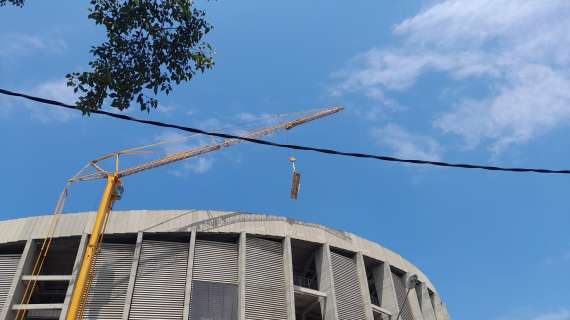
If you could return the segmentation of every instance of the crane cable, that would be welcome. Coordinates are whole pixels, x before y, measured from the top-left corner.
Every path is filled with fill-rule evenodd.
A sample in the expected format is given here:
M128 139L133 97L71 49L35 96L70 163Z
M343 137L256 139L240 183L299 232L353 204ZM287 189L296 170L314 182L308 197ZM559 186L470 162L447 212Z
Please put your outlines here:
M389 156L368 154L364 153L339 151L331 149L290 144L283 144L260 139L250 138L230 134L215 132L210 132L190 127L149 120L145 120L122 114L115 113L102 110L90 110L87 112L107 116L123 120L140 123L165 128L170 128L188 132L229 139L237 139L257 144L281 148L305 151L311 151L324 154L350 157L357 158L365 158L383 161L392 162L455 168L470 169L477 169L491 171L496 171L522 173L563 174L570 174L570 170L566 169L560 170L537 168L507 167L462 163L454 163L416 159L406 159ZM0 94L24 98L30 100L41 103L81 111L86 111L77 106L54 100L29 95L2 89L0 89Z
M37 253L32 271L30 275L31 277L27 283L25 290L22 296L20 304L25 305L29 303L37 287L37 279L41 273L49 250L52 244L54 237L64 205L68 195L69 183L61 193L54 211L46 235L43 240L40 249ZM18 309L15 319L22 320L26 316L27 310L25 309ZM33 245L35 245L32 241Z
M36 256L31 274L31 279L28 281L20 302L21 305L25 305L29 303L37 287L37 278L41 273L48 253L51 247L60 219L62 213L63 213L66 201L69 195L69 190L74 182L73 180L84 172L89 167L89 163L75 174L73 178L68 180L58 199L57 203L50 221L48 229L43 239L41 247ZM20 320L24 319L28 310L24 309L18 309L15 319Z

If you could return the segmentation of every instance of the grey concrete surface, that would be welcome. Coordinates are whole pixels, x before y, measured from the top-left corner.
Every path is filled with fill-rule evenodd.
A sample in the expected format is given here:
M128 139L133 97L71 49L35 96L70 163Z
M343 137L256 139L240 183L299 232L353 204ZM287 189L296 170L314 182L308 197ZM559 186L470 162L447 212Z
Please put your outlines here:
M336 296L333 281L332 265L330 247L326 242L323 246L318 249L316 256L316 265L319 281L319 291L326 293L327 297L321 305L321 313L323 316L324 320L338 320Z
M81 237L78 249L74 263L72 274L66 294L64 302L62 311L59 318L61 320L65 320L67 313L68 307L71 300L71 297L73 293L74 285L78 275L81 265L81 263L84 253L89 237L86 233L83 233Z
M246 232L241 231L239 241L239 251L238 256L239 262L239 279L238 288L239 292L238 297L239 300L238 305L238 320L245 320L245 303L246 281L245 277L246 273L246 259L247 237Z
M366 314L365 315L367 320L374 320L372 310L372 305L370 296L370 292L368 288L368 282L367 278L366 273L363 254L361 252L357 252L356 256L355 256L361 294L364 299L364 303L365 309Z
M196 236L196 232L195 227L191 232L190 238L188 259L187 266L187 279L185 291L184 305L183 314L183 319L190 319L190 309L192 282L194 256L195 250Z
M419 289L418 293L419 301L420 306L424 320L436 320L435 315L435 314L430 296L427 288L425 284L421 284L418 288Z
M35 248L32 246L33 242L31 240L27 240L19 262L7 299L4 304L3 308L0 313L0 320L6 320L12 311L11 310L13 305L20 301L16 301L22 294L21 290L18 285L20 282L23 275L25 274L25 270L29 269L28 265L29 266L31 258L35 252Z
M137 234L137 238L131 268L125 303L122 316L122 320L128 320L129 316L130 310L134 289L136 277L142 248L143 237L144 233L139 231Z
M245 292L246 234L280 238L283 242L284 264L286 278L287 320L295 320L291 240L296 239L318 244L315 262L319 281L319 292L326 295L321 304L321 310L325 320L339 320L338 315L331 261L331 248L344 250L355 253L359 283L365 306L367 320L373 320L372 306L368 287L364 257L382 263L372 270L382 309L394 315L399 313L394 284L391 274L391 266L409 273L417 274L422 286L417 290L411 290L409 298L411 310L416 320L448 320L449 316L446 308L436 290L429 280L418 268L396 253L378 244L359 237L353 234L315 224L292 220L283 217L234 212L199 211L195 210L157 211L136 210L138 211L115 211L111 214L106 230L106 234L129 234L138 233L137 247L140 252L140 244L144 233L171 232L188 232L190 236L189 256L183 316L186 320L189 315L194 244L197 232L208 233L232 233L239 234L239 247L238 320L245 320ZM21 295L22 285L18 286L22 276L31 271L34 250L31 239L43 239L47 235L52 216L38 216L0 222L0 244L18 241L27 241L8 303L0 315L0 320L10 319L9 314ZM95 216L94 212L79 213L62 215L53 237L82 236L71 279L71 284L75 279L87 237ZM71 292L69 288L63 306L66 310ZM136 273L136 252L131 274L132 278ZM128 316L128 302L122 315ZM433 293L433 303L429 294L428 289ZM65 311L60 316L65 317Z
M284 268L285 272L286 290L287 314L287 320L295 320L295 311L294 290L293 269L292 254L291 241L291 237L288 236L283 239Z
M178 231L190 232L193 226L200 232L228 232L239 233L243 231L252 234L269 235L283 238L287 236L297 239L318 243L329 243L330 246L354 252L361 252L365 255L380 261L387 262L398 269L417 274L420 281L426 283L432 291L438 292L426 276L419 269L396 253L378 244L359 237L355 235L316 224L292 220L284 217L235 212L184 210L171 210L167 211L159 210L134 210L130 211L112 211L106 230L107 234L136 233L140 231L147 232L171 232ZM3 221L0 222L0 243L42 238L46 236L53 215L47 215ZM84 212L64 214L61 218L54 233L54 237L71 236L78 236L90 232L96 212Z

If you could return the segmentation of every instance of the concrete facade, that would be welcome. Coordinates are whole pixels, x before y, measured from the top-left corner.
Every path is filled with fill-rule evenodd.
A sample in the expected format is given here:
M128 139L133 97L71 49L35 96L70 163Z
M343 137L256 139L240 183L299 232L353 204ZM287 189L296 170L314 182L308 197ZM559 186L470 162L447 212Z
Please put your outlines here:
M416 274L420 282L418 289L410 291L408 298L414 320L448 319L447 311L436 289L427 277L416 267L398 254L375 243L349 233L306 222L294 221L283 217L234 212L198 211L194 210L180 211L142 211L113 211L106 229L106 237L122 237L135 246L128 284L121 319L128 319L137 268L141 255L140 248L143 241L170 239L166 234L176 235L178 241L185 241L188 251L188 261L185 265L186 287L184 294L184 306L180 316L185 319L191 318L192 276L196 238L218 241L216 237L225 237L223 241L233 241L238 247L237 320L246 320L246 284L249 280L245 278L247 241L249 236L278 242L282 249L283 262L281 266L285 276L285 314L282 319L296 319L296 299L311 306L310 299L317 299L323 320L350 320L339 318L331 262L331 249L351 255L356 264L358 283L355 284L362 296L365 312L362 320L374 320L377 313L394 319L399 310L392 275L393 270ZM62 310L59 316L64 318L72 286L68 286L64 301L42 305L29 303L21 305L20 300L25 281L29 281L29 269L34 259L35 243L46 237L52 216L40 216L0 222L0 257L3 244L24 243L18 269L9 289L10 294L0 313L0 320L12 319L15 309L39 310ZM54 281L67 281L73 285L82 255L94 218L95 212L62 215L53 235L54 239L76 239L78 250L73 253L73 271L58 278L40 278L41 282ZM292 240L314 245L314 260L318 288L303 288L295 283L294 265L297 247L292 246ZM376 306L371 301L370 285L376 288ZM378 265L371 266L365 265L365 260L378 261Z

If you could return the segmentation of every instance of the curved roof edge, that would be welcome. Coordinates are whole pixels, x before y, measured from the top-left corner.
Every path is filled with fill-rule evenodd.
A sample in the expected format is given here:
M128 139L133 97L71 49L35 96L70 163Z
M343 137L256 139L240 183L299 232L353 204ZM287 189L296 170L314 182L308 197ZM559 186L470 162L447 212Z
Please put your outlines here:
M329 243L332 247L361 253L369 257L383 262L387 262L392 266L403 271L417 274L420 281L424 282L433 292L437 291L428 278L414 265L398 254L376 243L347 232L312 223L289 219L284 217L278 216L229 211L191 210L130 210L126 211L113 211L107 226L106 234L115 234L143 232L187 232L193 229L202 232L229 232L238 233L243 231L253 234L281 237L289 236L293 238L318 243ZM0 243L12 242L46 237L53 215L45 215L0 221ZM62 213L54 234L55 237L72 236L90 232L94 218L95 212Z

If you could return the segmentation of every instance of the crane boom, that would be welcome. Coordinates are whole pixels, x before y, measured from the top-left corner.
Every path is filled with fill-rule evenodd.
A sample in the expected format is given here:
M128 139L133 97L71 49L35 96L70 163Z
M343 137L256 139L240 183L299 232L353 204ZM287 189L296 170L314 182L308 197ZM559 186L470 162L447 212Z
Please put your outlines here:
M118 167L118 160L120 155L136 149L130 149L101 157L90 162L97 172L72 178L69 182L106 179L106 185L92 229L88 244L84 254L67 313L66 320L78 320L82 318L90 286L94 276L93 272L94 264L109 215L115 201L121 198L122 188L121 178L162 166L236 145L245 140L236 138L229 138L217 143L169 155L159 159L121 170ZM245 138L254 139L274 133L280 130L288 130L308 122L342 111L341 106L322 110L300 118L256 131L244 136ZM112 157L116 158L116 165L115 172L108 172L97 165L98 162Z
M118 171L119 178L127 176L144 171L208 153L219 150L226 147L230 147L245 141L237 138L224 139L221 143L208 145L166 156L160 159L155 160L129 168ZM339 112L345 109L341 107L335 107L322 110L300 118L278 124L274 126L262 129L243 136L245 138L254 139L274 133L281 130L289 130L295 127ZM104 179L109 173L97 167L98 172L77 177L74 181L84 181ZM99 158L90 162L96 167L96 162L110 158L122 152L114 154L110 154Z
M247 140L233 138L229 139L224 139L224 141L220 143L206 146L180 153L151 162L123 170L119 172L119 177L123 177L179 161L192 157L219 150L226 147L230 147L243 142ZM269 135L283 129L289 130L297 126L341 111L343 108L336 108L326 109L308 116L304 117L288 122L283 123L254 132L244 136L245 138L252 139L256 139L263 136Z

